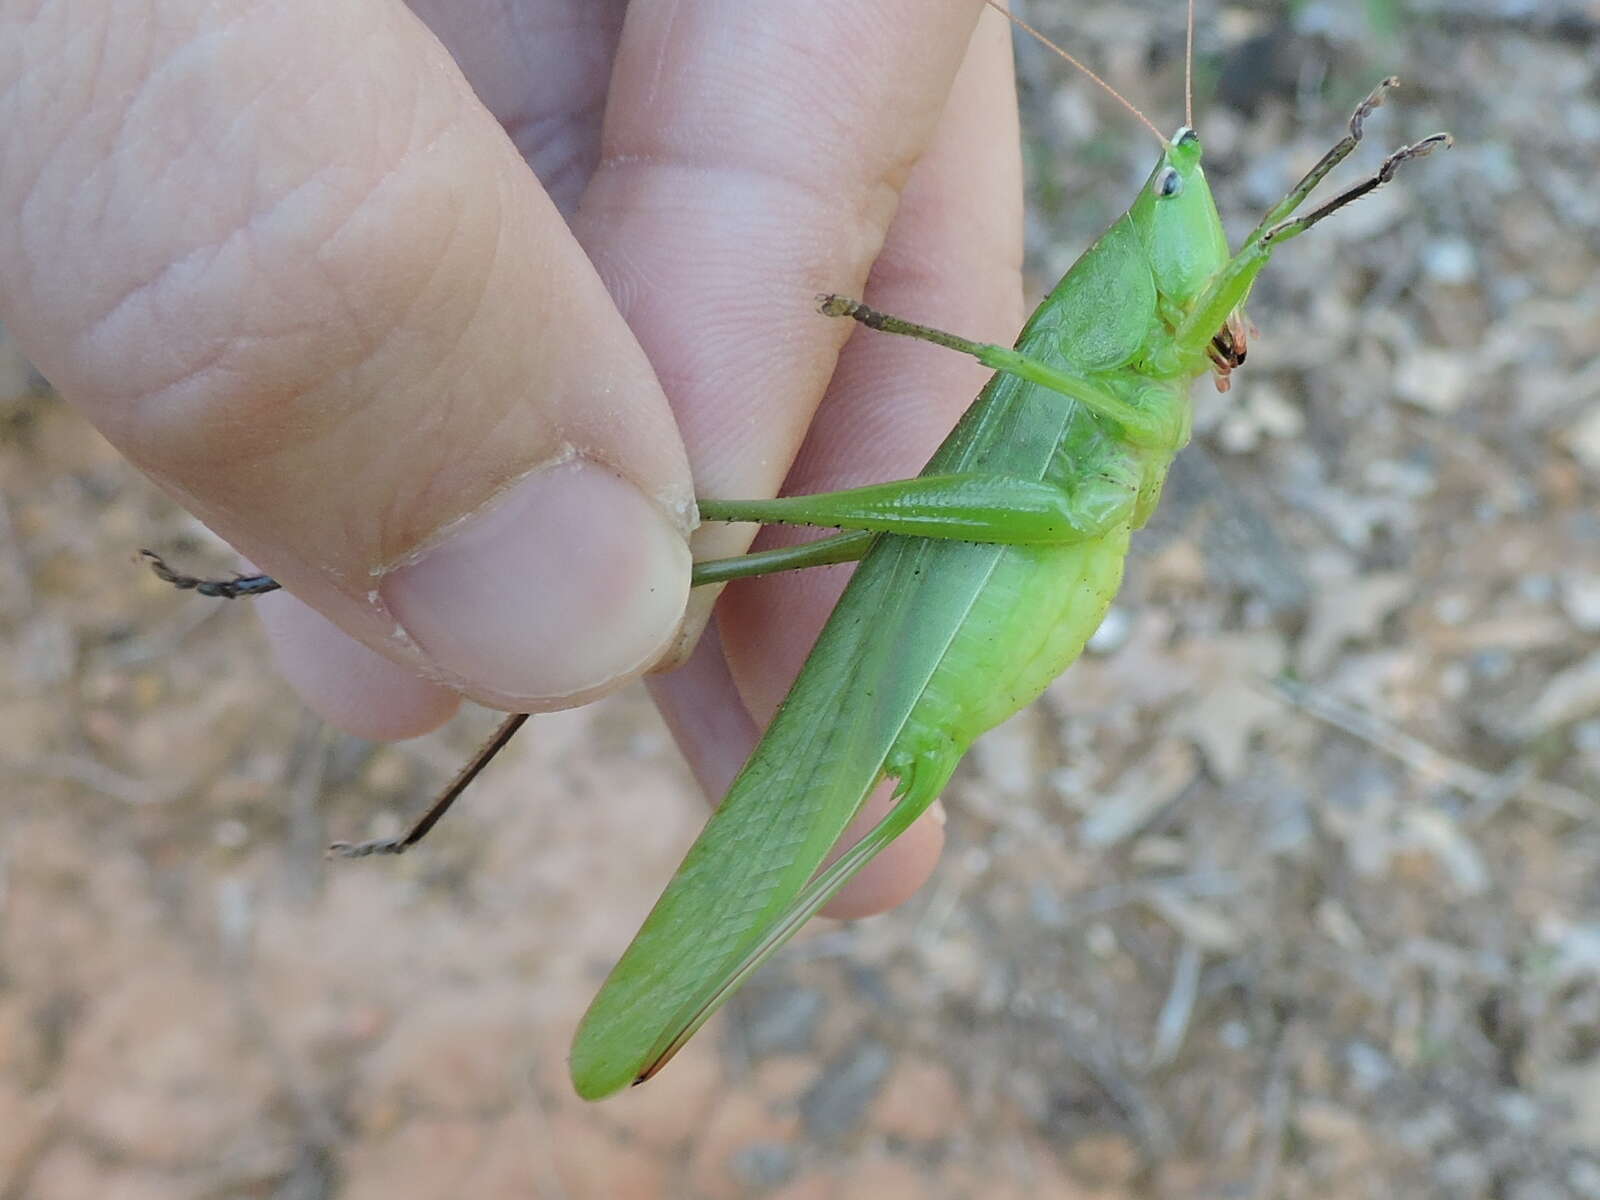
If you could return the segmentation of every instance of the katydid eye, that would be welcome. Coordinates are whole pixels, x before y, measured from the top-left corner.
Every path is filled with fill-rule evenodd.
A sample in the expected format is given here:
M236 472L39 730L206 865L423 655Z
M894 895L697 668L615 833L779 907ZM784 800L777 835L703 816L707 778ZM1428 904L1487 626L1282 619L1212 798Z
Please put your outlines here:
M1182 178L1176 169L1170 166L1165 168L1157 179L1156 188L1158 195L1165 197L1170 197L1176 195L1182 190L1183 182Z

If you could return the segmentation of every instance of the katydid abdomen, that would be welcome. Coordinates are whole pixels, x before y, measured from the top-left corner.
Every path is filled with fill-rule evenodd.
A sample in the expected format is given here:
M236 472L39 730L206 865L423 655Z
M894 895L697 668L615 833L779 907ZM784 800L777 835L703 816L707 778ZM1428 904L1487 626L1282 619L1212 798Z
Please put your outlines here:
M996 566L987 588L961 626L887 758L886 774L909 779L916 763L963 756L974 740L1036 699L1076 659L1101 622L1120 585L1130 529L1125 525L1085 545L1068 547L1009 547Z

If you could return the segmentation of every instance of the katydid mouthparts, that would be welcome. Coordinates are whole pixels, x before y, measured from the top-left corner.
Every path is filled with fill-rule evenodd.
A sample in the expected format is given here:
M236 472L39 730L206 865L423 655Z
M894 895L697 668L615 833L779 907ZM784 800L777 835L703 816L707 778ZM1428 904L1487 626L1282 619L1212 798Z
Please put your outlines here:
M858 559L857 569L777 714L584 1016L571 1050L571 1078L580 1096L596 1100L653 1076L748 977L866 864L929 808L976 737L1032 701L1079 656L1118 590L1130 535L1150 518L1174 455L1190 439L1190 384L1208 373L1222 390L1247 353L1244 301L1275 249L1392 178L1403 164L1451 143L1442 132L1395 150L1372 175L1297 217L1313 190L1362 140L1364 121L1398 82L1387 78L1356 108L1345 134L1232 252L1201 166L1202 144L1189 120L1168 139L1124 101L1161 142L1160 156L1132 204L1077 260L1028 320L1013 347L983 344L894 317L842 296L821 297L820 312L971 355L996 372L918 477L840 492L748 501L700 500L704 520L811 525L842 532L798 546L696 564L694 585ZM394 839L333 847L344 856L402 852L419 840L527 717L513 714L410 831ZM278 586L266 575L212 581L179 573L145 550L155 572L174 586L224 598L261 594ZM896 780L892 809L869 833L824 869L823 862L877 783Z

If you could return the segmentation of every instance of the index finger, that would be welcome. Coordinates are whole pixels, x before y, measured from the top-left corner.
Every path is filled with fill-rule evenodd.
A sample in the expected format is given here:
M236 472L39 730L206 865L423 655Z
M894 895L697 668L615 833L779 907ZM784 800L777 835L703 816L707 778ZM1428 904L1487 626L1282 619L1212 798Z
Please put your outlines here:
M667 0L639 0L630 6L616 60L599 167L579 207L575 229L658 372L683 433L699 494L732 497L772 495L794 459L850 330L815 313L816 294L861 289L897 210L901 188L931 141L982 6L979 0L887 0L869 5L843 0L794 5L782 0L717 0L689 5ZM696 535L697 558L742 552L753 531L747 526L711 526ZM691 602L691 628L710 605L709 588Z

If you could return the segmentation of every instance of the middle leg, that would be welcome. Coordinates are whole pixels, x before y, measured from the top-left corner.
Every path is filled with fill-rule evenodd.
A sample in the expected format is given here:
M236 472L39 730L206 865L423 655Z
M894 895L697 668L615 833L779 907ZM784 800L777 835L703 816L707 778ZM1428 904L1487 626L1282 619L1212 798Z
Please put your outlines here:
M930 475L830 493L745 501L700 500L701 517L712 520L825 526L927 538L1019 545L1062 545L1097 537L1130 513L1138 481L1122 471L1090 474L1070 489L1050 483L1004 475L970 474Z

